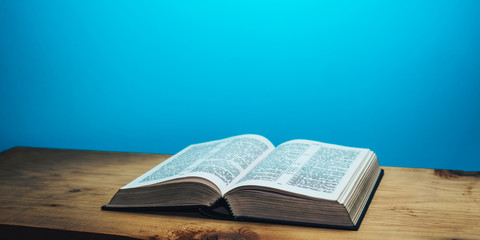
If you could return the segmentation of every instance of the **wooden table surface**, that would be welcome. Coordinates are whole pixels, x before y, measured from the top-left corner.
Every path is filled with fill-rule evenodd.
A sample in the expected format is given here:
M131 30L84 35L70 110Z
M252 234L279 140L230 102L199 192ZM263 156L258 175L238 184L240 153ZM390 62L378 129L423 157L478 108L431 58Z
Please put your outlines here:
M48 149L16 147L0 153L0 239L147 239L345 239L480 239L480 174L476 172L384 167L385 174L358 231L339 230L257 223L224 221L205 218L195 213L140 213L103 211L99 208L108 202L118 189L164 160L170 155Z

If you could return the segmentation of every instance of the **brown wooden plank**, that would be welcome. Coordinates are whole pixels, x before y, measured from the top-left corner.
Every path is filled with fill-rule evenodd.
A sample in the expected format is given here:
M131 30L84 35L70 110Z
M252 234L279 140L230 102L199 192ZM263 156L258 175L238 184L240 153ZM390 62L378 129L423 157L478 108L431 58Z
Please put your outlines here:
M22 229L28 227L53 230L48 234L54 234L56 229L65 232L93 233L97 237L106 234L104 239L111 239L109 235L117 235L140 239L243 239L296 239L439 239L478 239L480 235L480 177L478 172L469 172L423 169L384 167L385 174L361 226L358 231L350 231L256 223L234 222L208 219L196 214L181 214L135 213L104 211L100 210L101 206L107 203L119 188L167 158L170 155L67 150L16 147L0 154L0 225L0 236L14 233L15 228Z

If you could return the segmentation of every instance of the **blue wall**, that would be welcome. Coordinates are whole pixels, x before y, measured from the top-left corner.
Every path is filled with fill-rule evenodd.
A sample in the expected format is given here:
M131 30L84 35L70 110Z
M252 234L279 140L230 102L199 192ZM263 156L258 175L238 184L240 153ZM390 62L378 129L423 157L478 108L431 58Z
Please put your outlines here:
M301 138L373 149L378 155L382 165L412 167L480 170L480 1L455 0L373 1L265 1L259 0L173 1L40 1L0 0L0 150L21 146L159 153L174 153L190 144L246 133L256 133L266 136L276 145L286 140Z

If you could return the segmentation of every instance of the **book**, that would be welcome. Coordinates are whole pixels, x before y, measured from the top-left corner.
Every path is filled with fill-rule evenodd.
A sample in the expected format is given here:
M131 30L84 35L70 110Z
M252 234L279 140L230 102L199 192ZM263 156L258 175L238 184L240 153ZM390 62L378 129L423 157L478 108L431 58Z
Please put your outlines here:
M273 222L300 225L348 229L357 230L383 174L375 153L369 149L348 147L307 140L293 140L285 142L276 147L262 135L246 134L208 142L191 145L166 160L118 190L109 203L101 208L105 210L167 210L182 209L197 211L214 218L248 221Z

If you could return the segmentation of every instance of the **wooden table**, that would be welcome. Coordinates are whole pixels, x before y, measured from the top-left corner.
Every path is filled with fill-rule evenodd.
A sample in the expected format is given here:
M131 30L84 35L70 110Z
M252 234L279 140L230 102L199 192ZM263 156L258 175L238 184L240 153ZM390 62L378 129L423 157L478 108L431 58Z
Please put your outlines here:
M442 170L383 167L385 174L373 199L361 226L358 231L351 231L269 224L225 221L209 219L193 213L136 213L105 211L100 210L101 206L107 203L119 188L166 159L170 155L87 151L16 147L0 153L0 239L165 239L346 239L480 239L480 173Z

